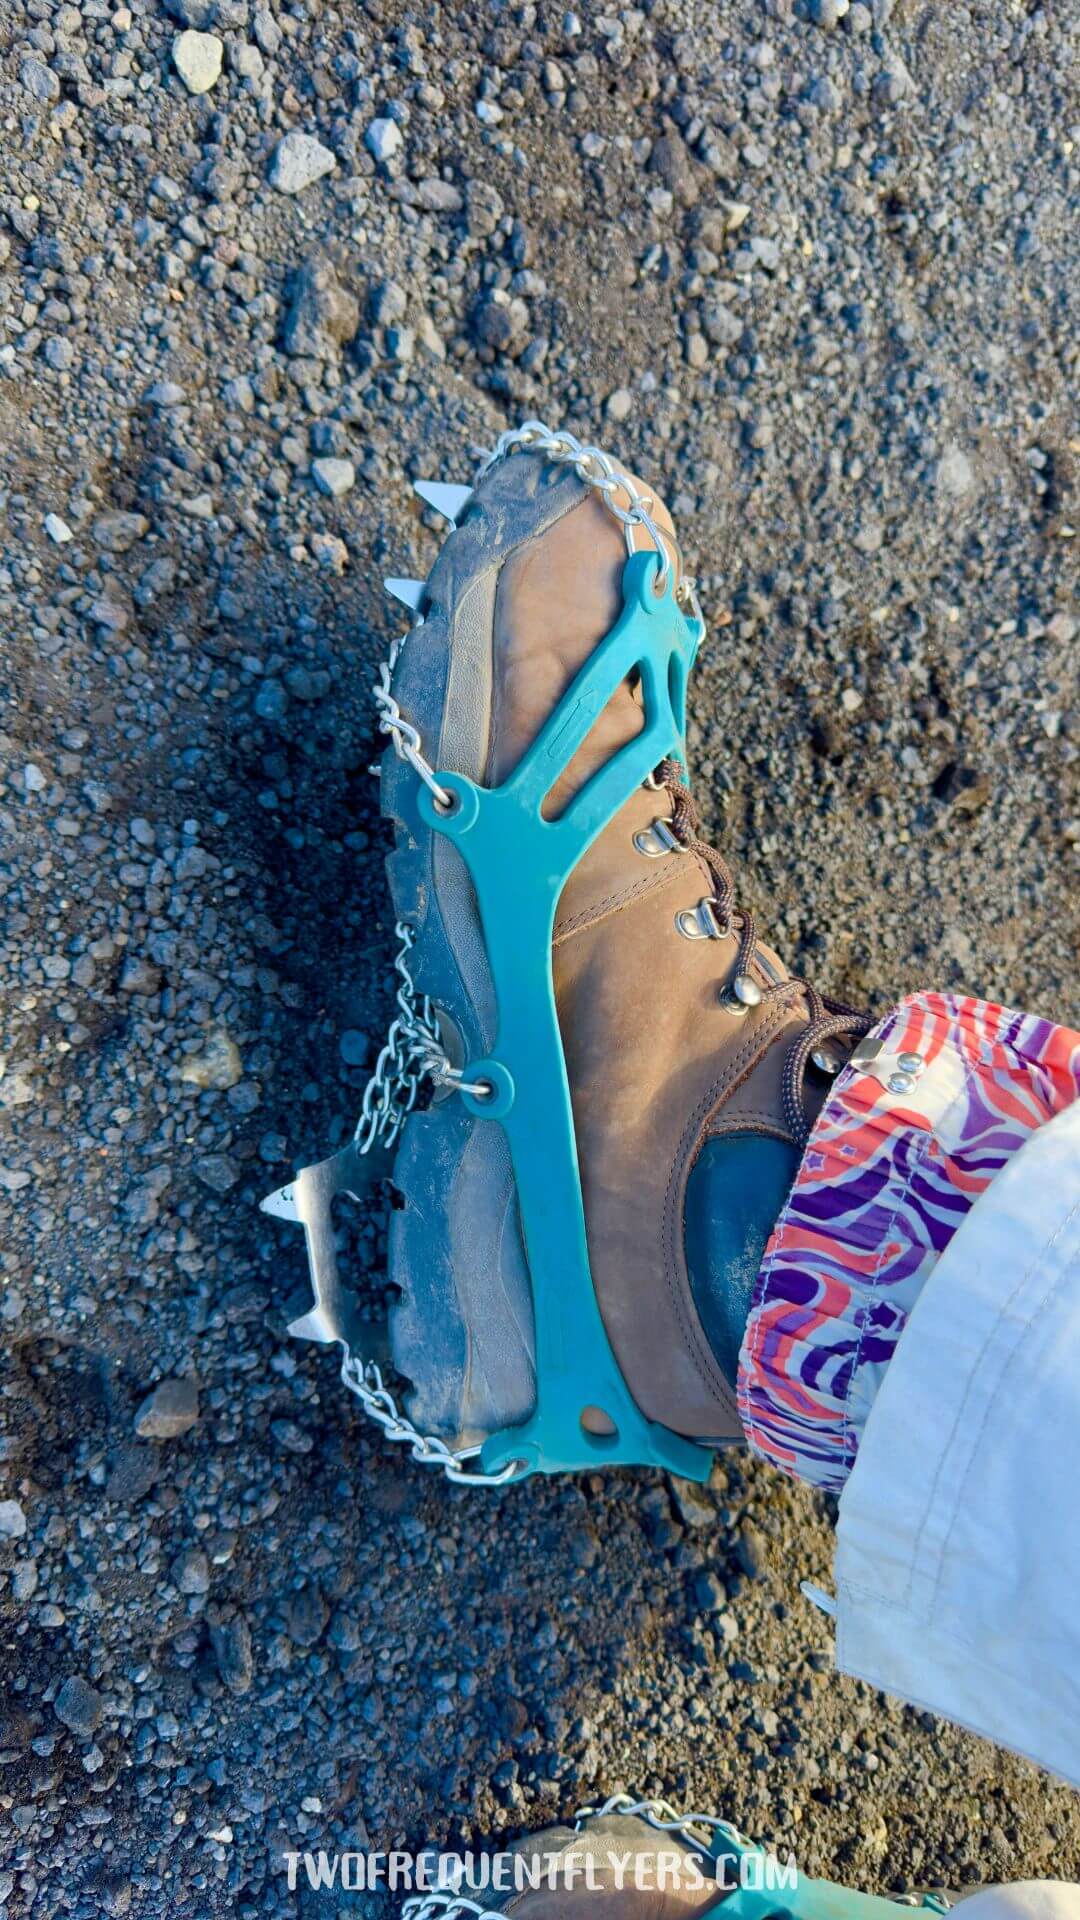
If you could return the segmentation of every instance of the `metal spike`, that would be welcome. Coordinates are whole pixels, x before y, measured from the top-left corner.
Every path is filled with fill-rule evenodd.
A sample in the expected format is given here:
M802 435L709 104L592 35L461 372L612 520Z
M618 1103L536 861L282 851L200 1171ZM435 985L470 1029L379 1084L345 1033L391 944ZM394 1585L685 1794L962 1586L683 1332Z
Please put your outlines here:
M455 526L471 500L473 490L465 485L432 481L416 481L414 485L414 491L420 499Z
M393 577L387 577L383 583L385 591L415 613L419 612L424 596L425 582L417 579Z
M271 1216L295 1223L299 1221L300 1217L296 1204L293 1185L289 1183L265 1197L260 1203L260 1210Z

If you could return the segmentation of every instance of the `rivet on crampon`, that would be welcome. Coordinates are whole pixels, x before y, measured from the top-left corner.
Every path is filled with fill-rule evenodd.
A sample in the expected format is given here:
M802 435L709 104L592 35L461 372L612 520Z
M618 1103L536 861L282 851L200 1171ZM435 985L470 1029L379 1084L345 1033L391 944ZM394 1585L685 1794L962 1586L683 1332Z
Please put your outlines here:
M414 485L414 492L426 504L455 526L472 498L473 489L465 485L432 481L416 481Z
M419 612L425 592L425 581L400 577L386 577L383 582L385 591L413 612Z

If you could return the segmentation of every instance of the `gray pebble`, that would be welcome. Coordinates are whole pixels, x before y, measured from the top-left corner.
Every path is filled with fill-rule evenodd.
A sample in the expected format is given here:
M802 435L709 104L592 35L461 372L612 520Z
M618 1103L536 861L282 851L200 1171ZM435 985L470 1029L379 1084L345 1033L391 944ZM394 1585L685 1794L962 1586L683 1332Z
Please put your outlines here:
M232 1694L243 1695L251 1689L254 1672L252 1642L250 1629L243 1615L236 1613L230 1617L211 1625L211 1640L220 1679Z
M298 194L335 169L337 164L334 154L314 136L297 131L288 132L278 143L272 157L268 174L269 184L283 194Z
M26 1518L22 1507L17 1500L11 1498L0 1501L0 1539L15 1539L26 1535Z
M99 1726L103 1716L105 1704L103 1696L81 1676L73 1675L64 1681L55 1699L53 1709L56 1716L66 1728L80 1738L89 1739Z
M197 1424L199 1417L199 1384L190 1376L161 1381L141 1404L135 1416L134 1429L139 1438L160 1440L173 1439L187 1432Z

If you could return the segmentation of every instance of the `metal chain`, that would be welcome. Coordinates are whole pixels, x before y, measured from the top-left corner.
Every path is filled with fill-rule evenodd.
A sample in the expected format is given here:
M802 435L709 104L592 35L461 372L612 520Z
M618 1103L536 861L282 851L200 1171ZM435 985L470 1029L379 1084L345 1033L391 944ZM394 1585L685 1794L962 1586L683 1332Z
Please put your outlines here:
M380 731L390 736L396 754L412 766L440 806L447 808L452 805L452 795L438 783L430 763L423 754L421 737L416 727L405 719L391 691L391 675L394 662L403 642L398 642L390 660L380 662L379 679L373 689Z
M442 1890L433 1890L424 1894L412 1896L403 1904L400 1920L453 1920L466 1916L471 1920L505 1920L505 1916L481 1905L466 1896Z
M732 1845L746 1851L752 1844L733 1825L716 1816L700 1813L681 1814L669 1803L661 1799L635 1800L628 1793L617 1793L597 1807L587 1806L578 1810L574 1817L574 1829L576 1833L590 1821L615 1813L630 1817L640 1817L657 1831L678 1833L698 1847L710 1834L718 1833Z
M408 1445L411 1458L423 1465L441 1468L447 1478L457 1485L494 1487L505 1484L515 1477L519 1466L512 1460L497 1473L470 1470L467 1463L480 1455L480 1444L454 1451L436 1436L423 1434L399 1409L391 1392L384 1384L379 1366L372 1360L363 1362L346 1350L341 1367L341 1380L345 1387L359 1399L365 1411L391 1442Z
M437 1020L428 997L418 995L407 960L416 936L405 921L396 923L399 946L394 965L400 981L396 994L397 1012L364 1093L354 1140L361 1155L377 1146L392 1147L416 1101L424 1078L460 1089L469 1085L451 1064L441 1044ZM518 1471L513 1461L495 1474L471 1470L467 1464L480 1454L479 1445L453 1451L437 1436L423 1434L398 1407L375 1360L362 1360L345 1348L340 1377L389 1440L409 1447L412 1458L421 1464L438 1467L456 1484L495 1486L507 1483Z
M520 427L503 433L479 469L478 481L511 452L520 450L540 453L554 463L571 465L582 483L598 493L607 509L623 526L628 552L634 553L633 529L639 525L647 531L661 560L657 585L666 586L671 564L667 548L656 523L649 511L651 496L642 494L626 474L618 471L610 457L597 447L583 443L567 430L552 430L538 420L528 420ZM623 507L617 497L620 492L631 502L628 508Z

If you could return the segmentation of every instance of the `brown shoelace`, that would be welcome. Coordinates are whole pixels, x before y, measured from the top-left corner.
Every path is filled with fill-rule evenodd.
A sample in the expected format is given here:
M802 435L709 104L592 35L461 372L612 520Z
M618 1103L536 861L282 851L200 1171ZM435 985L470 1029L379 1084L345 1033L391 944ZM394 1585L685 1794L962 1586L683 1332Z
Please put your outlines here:
M804 1145L810 1131L804 1109L804 1081L811 1055L828 1041L839 1038L860 1039L876 1024L872 1015L822 995L814 985L794 977L780 983L759 987L761 1003L780 1002L794 1009L801 1005L808 1022L791 1041L784 1062L783 1097L785 1118L798 1144ZM701 819L677 760L667 758L656 771L656 781L667 793L671 807L671 831L686 851L695 854L707 869L713 884L712 898L721 937L733 932L739 938L732 980L750 976L758 936L753 913L736 905L733 875L720 853L699 837Z

